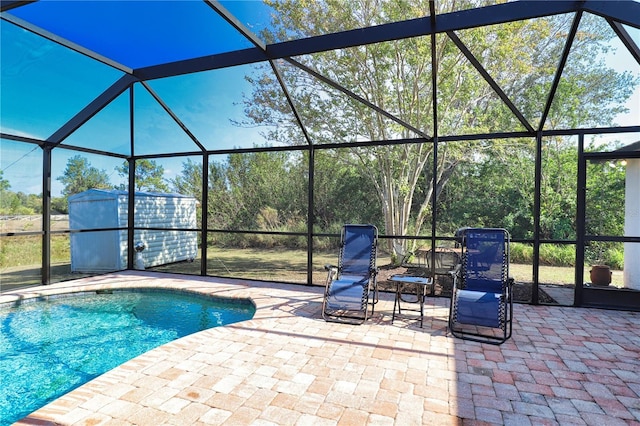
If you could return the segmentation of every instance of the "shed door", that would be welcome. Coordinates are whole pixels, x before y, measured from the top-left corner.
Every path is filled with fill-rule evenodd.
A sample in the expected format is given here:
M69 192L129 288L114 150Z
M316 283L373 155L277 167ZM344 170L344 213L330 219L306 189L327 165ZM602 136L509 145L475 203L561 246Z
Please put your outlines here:
M108 272L122 269L120 262L120 256L119 231L97 231L91 232L71 233L71 254L72 272ZM70 205L70 228L76 230L82 230L118 227L117 199L90 200L74 204L74 210L72 213Z

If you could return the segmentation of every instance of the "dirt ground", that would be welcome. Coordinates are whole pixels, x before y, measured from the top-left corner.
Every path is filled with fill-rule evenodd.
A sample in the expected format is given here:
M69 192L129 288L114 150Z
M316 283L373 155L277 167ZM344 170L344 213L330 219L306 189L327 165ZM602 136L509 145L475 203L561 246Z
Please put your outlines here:
M9 215L7 216L0 216L0 233L34 232L42 231L42 216L38 215ZM51 215L51 230L65 230L69 228L68 215Z

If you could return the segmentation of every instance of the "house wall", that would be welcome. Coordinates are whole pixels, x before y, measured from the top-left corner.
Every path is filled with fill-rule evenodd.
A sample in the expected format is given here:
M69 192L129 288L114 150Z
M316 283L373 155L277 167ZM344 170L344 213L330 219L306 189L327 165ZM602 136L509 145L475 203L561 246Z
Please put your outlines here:
M640 236L640 198L638 195L640 192L640 159L628 159L626 169L625 200L625 225L624 236L636 237ZM625 287L640 290L640 243L624 243L624 261L623 280Z

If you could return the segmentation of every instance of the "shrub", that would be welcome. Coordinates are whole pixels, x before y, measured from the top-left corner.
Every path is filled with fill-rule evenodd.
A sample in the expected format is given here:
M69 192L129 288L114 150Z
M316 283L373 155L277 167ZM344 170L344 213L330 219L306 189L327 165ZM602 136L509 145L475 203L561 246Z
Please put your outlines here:
M518 263L531 263L533 260L533 247L522 243L511 243L510 248L510 253L511 261Z
M553 266L575 266L575 246L571 245L564 245L544 244L540 246L540 263L543 264Z
M619 270L623 269L624 265L624 251L616 248L608 249L605 255L606 259L607 259L605 263L613 269L617 269Z
M585 249L585 264L604 264L609 266L613 269L622 269L624 261L624 244L616 242L591 242Z
M540 249L540 263L545 265L554 266L575 266L575 246L569 245L541 244ZM517 263L533 263L533 246L521 243L511 243L510 249L511 251L511 261Z
M585 254L585 262L587 265L592 264L605 264L609 266L613 269L623 269L624 263L624 249L621 244L606 247L601 244L594 243L586 247ZM575 245L542 244L540 247L540 263L544 265L553 266L575 267ZM511 243L511 261L515 263L533 263L533 250L532 246L520 243Z

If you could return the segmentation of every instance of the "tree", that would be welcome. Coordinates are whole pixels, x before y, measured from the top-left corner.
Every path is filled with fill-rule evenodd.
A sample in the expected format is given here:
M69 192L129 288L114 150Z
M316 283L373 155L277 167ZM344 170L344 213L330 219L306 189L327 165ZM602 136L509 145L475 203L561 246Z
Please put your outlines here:
M0 170L0 214L12 214L14 206L15 194L9 190L11 186L9 181L3 177L3 172L4 171Z
M339 161L335 161L335 154L322 150L315 153L314 180L314 200L313 209L314 225L322 232L339 232L344 223L380 223L382 219L380 206L376 201L376 191L372 184L371 179L361 172L357 168Z
M507 140L488 143L484 150L476 148L472 160L460 162L457 171L451 178L438 203L438 218L440 226L448 226L438 230L452 236L456 229L464 226L485 227L503 227L508 229L514 238L533 238L534 164L535 147L533 141L521 141Z
M211 162L209 166L209 226L218 229L263 229L268 221L273 226L273 220L266 220L265 212L273 212L282 226L289 230L297 227L302 230L306 228L307 168L307 156L275 153L229 155L224 161ZM350 166L337 162L325 152L317 152L316 157L316 170L314 182L315 208L313 214L320 229L325 232L339 229L342 223L379 223L380 210L376 204L371 202L371 195L374 191L368 178ZM183 170L171 183L174 191L201 199L202 165L189 159L183 163Z
M3 177L4 170L0 170L0 191L7 191L9 190L11 186L9 181Z
M177 176L171 182L174 191L180 194L192 196L202 202L202 164L193 162L191 159L187 159L187 161L182 163L183 168L181 174Z
M433 135L431 37L420 37L307 55L299 61L429 135ZM495 145L479 141L462 145L453 143L442 144L439 148L435 179L432 174L433 144L421 143L332 150L335 160L362 169L374 185L382 212L385 233L399 235L420 234L424 223L431 217L431 197L439 197L459 165L475 161L473 153L494 155ZM558 16L459 31L457 35L491 73L533 128L537 127L571 23L571 16ZM563 71L563 81L546 123L553 128L572 127L578 119L581 125L607 125L636 82L593 59L613 35L605 20L587 22L589 31L584 31L574 41L570 66ZM523 130L523 126L472 66L450 36L441 34L436 37L436 66L438 90L439 134L464 134ZM293 66L278 65L313 143L344 141L401 139L419 136L409 128L397 124L348 97L320 83L311 75ZM376 0L301 2L297 0L268 0L274 9L272 30L264 30L263 35L267 41L283 40L290 34L303 37L350 28L357 28L429 14L429 2L380 2ZM278 83L267 66L256 75L246 76L255 89L244 105L248 125L279 125L278 131L267 135L278 142L297 143L299 131L283 95L278 97ZM455 10L478 5L475 1L456 1ZM436 2L441 11L454 9L454 1ZM585 87L597 94L586 96ZM498 155L508 149L500 145ZM611 96L597 96L604 90ZM569 111L560 105L572 105Z
M306 206L306 180L300 165L304 160L299 153L278 152L260 152L229 155L225 164L216 164L214 176L218 180L213 182L215 190L210 193L216 201L219 211L227 221L224 226L229 229L260 229L259 216L267 208L276 211L283 229L293 227L300 221L302 206Z
M94 188L98 188L107 189L113 187L109 182L109 177L105 170L101 170L91 166L87 158L80 155L77 155L68 159L66 167L62 175L57 178L64 186L62 194L66 197Z
M164 166L157 164L154 160L142 159L140 160L136 160L135 169L135 190L138 191L163 192L169 192L169 187L164 178ZM121 167L115 167L119 175L128 179L129 168L129 164L126 160ZM123 190L126 186L124 184L122 188Z
M68 214L68 204L66 198L62 197L52 197L51 202L51 210L53 214Z
M576 215L577 201L576 197L577 189L576 183L578 163L577 144L558 138L550 138L544 141L542 149L542 159L543 163L541 180L540 235L541 239L573 239L577 238Z

